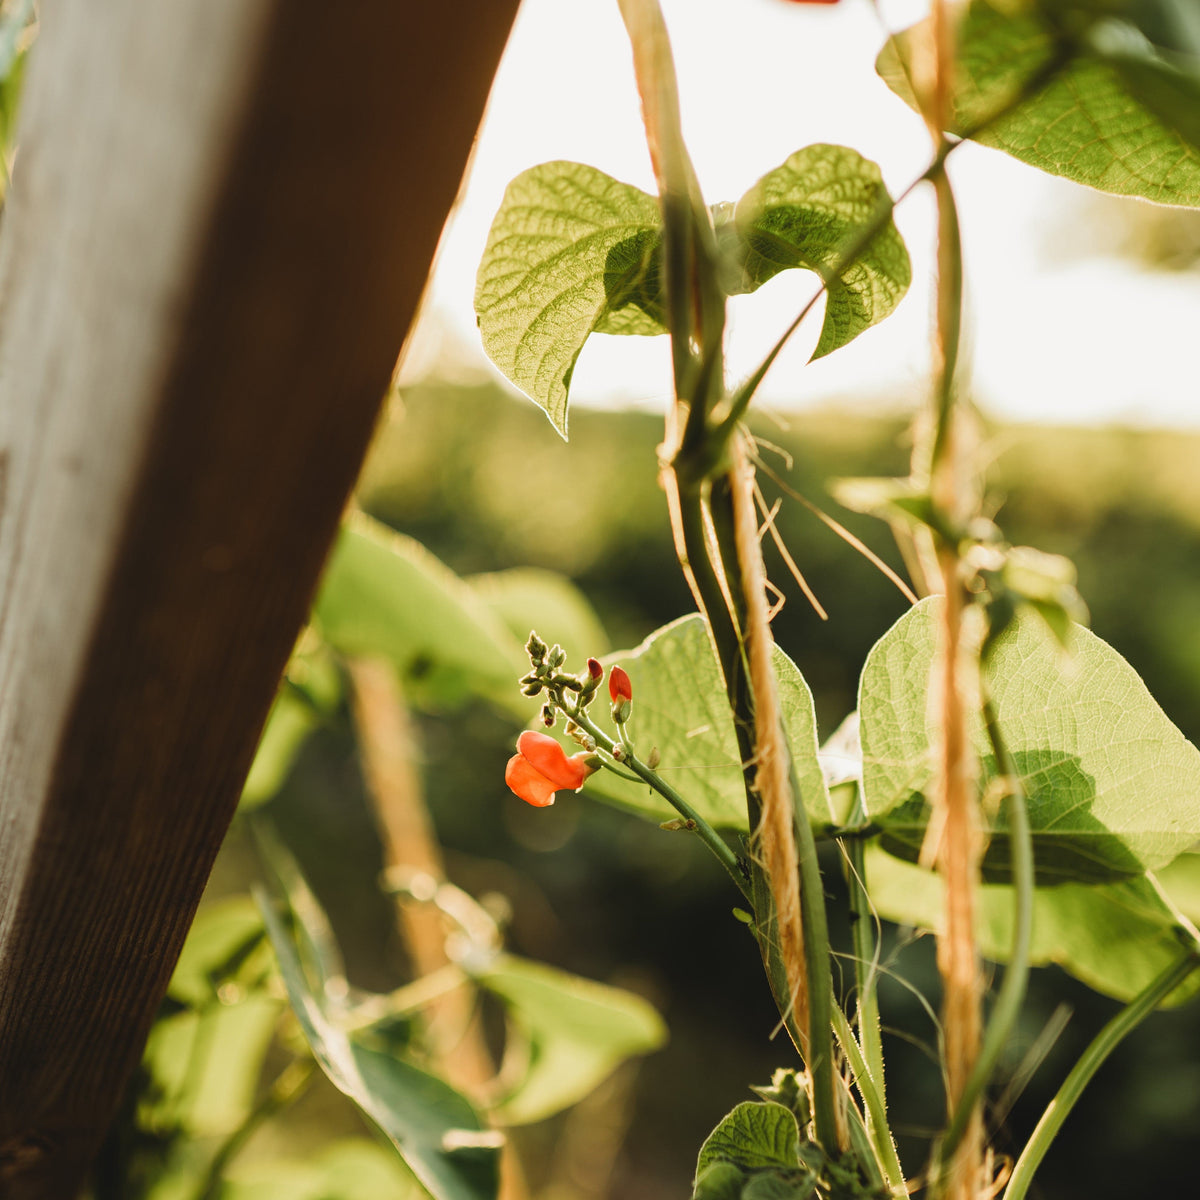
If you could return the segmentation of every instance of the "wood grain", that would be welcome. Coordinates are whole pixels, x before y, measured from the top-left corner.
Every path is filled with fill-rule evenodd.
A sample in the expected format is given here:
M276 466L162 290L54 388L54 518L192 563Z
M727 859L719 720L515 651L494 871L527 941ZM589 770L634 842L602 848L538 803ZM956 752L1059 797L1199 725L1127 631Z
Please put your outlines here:
M460 0L438 5L376 0L330 5L312 0L59 0L47 6L29 74L14 181L0 231L0 1196L17 1199L73 1196L130 1076L230 817L275 687L361 459L471 145L517 0Z

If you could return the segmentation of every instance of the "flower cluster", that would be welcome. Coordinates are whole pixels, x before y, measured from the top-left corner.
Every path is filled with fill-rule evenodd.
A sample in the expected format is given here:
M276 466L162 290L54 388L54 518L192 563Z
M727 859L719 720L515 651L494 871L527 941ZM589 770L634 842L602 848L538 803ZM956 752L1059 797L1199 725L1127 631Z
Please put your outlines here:
M560 711L567 717L566 734L584 747L580 753L568 756L559 742L547 734L529 730L521 734L517 744L518 753L509 760L505 774L506 783L518 797L539 808L553 803L557 789L579 790L588 776L600 767L602 761L596 754L596 743L574 718L582 720L604 677L604 668L596 658L588 658L585 670L577 675L563 671L566 656L560 645L549 646L532 632L526 647L532 668L520 681L522 693L532 697L544 694L548 697L542 708L542 724L552 728ZM608 674L612 718L619 727L627 721L632 707L632 684L626 671L614 665Z

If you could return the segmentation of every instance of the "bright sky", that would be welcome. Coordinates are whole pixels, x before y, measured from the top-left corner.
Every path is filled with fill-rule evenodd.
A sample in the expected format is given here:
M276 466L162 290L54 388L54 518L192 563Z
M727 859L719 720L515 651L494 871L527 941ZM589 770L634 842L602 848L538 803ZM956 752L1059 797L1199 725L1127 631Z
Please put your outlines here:
M1112 256L1058 264L1043 261L1047 235L1038 217L1071 204L1077 186L1048 177L997 152L967 145L950 160L962 218L976 396L987 410L1007 419L1200 427L1196 342L1200 334L1200 273L1152 273ZM707 201L736 200L758 177L814 141L844 143L878 162L893 195L922 172L930 151L921 122L875 76L872 63L885 34L869 0L845 0L828 8L770 0L662 0L679 72L686 136ZM575 159L653 193L628 46L615 0L525 0L495 86L464 200L445 236L423 324L405 362L405 378L420 376L437 356L459 375L489 370L477 337L472 307L475 269L506 183L524 168L553 159ZM779 411L836 399L867 404L922 394L927 368L932 262L932 206L926 189L905 201L896 218L914 262L914 284L895 315L822 361L805 366L820 329L816 313L766 379L760 399ZM573 377L572 403L650 405L659 410L670 389L667 338L591 337ZM747 374L816 287L808 272L788 270L754 294L731 302L730 374ZM902 28L923 14L922 0L882 0L889 27Z

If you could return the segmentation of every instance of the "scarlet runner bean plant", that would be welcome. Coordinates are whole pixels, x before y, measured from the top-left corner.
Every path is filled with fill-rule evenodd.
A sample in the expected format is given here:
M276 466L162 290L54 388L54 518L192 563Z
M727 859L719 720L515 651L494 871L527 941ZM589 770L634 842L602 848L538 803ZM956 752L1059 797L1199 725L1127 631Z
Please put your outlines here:
M567 436L569 385L578 355L591 333L669 337L675 389L660 457L675 546L698 612L661 630L609 668L611 711L598 711L599 662L577 669L533 633L523 691L545 697L541 722L581 748L569 758L542 733L523 733L506 778L520 797L542 805L557 787L576 787L700 837L729 874L796 1055L754 1101L737 1106L700 1149L693 1200L906 1195L1019 1200L1079 1093L1119 1040L1161 1002L1178 1003L1198 987L1200 936L1172 890L1194 871L1200 828L1200 755L1167 720L1128 663L1081 625L1087 616L1068 561L1007 542L986 508L960 350L963 305L958 213L945 162L968 137L1091 187L1163 203L1200 207L1200 48L1173 0L935 0L929 21L889 38L876 67L930 131L930 165L894 200L874 165L846 146L801 148L733 204L706 204L681 135L674 69L658 0L617 0L629 34L658 197L573 162L544 163L512 181L492 227L477 280L476 305L483 344L495 363ZM759 518L772 523L755 485L755 448L744 423L759 386L814 299L745 382L727 381L723 357L726 300L794 267L817 274L826 305L814 358L838 350L896 309L912 272L891 212L917 187L931 188L937 203L937 300L931 340L931 405L918 425L909 477L839 482L834 493L849 507L882 516L895 532L920 600L879 642L864 664L857 711L839 739L840 770L823 765L807 685L772 638ZM906 1179L889 1127L872 921L880 916L937 930L946 1122L922 1171ZM993 1151L983 1100L1020 1011L1029 967L1051 959L1128 1005L1091 1043L1015 1162ZM855 945L854 1007L834 987L818 839L839 844L848 884ZM1007 964L999 987L986 1005L981 957ZM1138 947L1124 962L1110 952L1116 944Z

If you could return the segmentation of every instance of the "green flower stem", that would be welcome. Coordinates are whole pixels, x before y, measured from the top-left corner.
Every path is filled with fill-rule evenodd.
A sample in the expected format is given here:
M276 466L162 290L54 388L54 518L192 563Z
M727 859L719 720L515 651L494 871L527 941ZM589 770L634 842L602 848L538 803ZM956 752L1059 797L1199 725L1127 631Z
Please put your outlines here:
M833 982L824 889L811 824L807 816L793 758L787 746L800 877L801 923L803 928L805 968L809 987L809 1044L811 1061L807 1064L812 1075L814 1120L818 1140L830 1153L838 1144L837 1090L838 1074L833 1054Z
M1009 789L1008 800L1014 899L1014 931L1009 963L986 1029L981 1050L939 1149L939 1163L945 1166L950 1160L968 1126L971 1113L991 1076L1016 1023L1025 994L1029 969L1035 877L1031 834L1028 819L1025 794L1016 768L1000 730L996 711L985 682L981 680L984 724L998 765Z
M856 982L858 1028L863 1057L878 1095L880 1114L886 1131L886 1093L878 999L876 967L876 946L873 931L874 919L865 880L865 845L861 838L853 838L843 842L842 847L846 857ZM868 1118L874 1125L880 1118L868 1107ZM873 1127L872 1131L877 1137L880 1131Z
M747 900L752 902L748 880L743 864L730 846L694 808L667 782L638 758L632 751L620 746L597 726L583 709L563 706L563 711L593 739L599 749L616 762L627 768L668 801L680 814L719 860Z
M1016 1163L1004 1194L1004 1200L1024 1200L1034 1175L1055 1137L1089 1082L1120 1042L1200 965L1200 955L1194 947L1185 952L1112 1019L1106 1024L1074 1066L1040 1120Z
M832 1005L833 1030L845 1055L866 1111L868 1131L875 1158L894 1195L907 1196L903 1170L887 1121L885 1104L879 1080L874 1075L841 1007L835 1001Z

